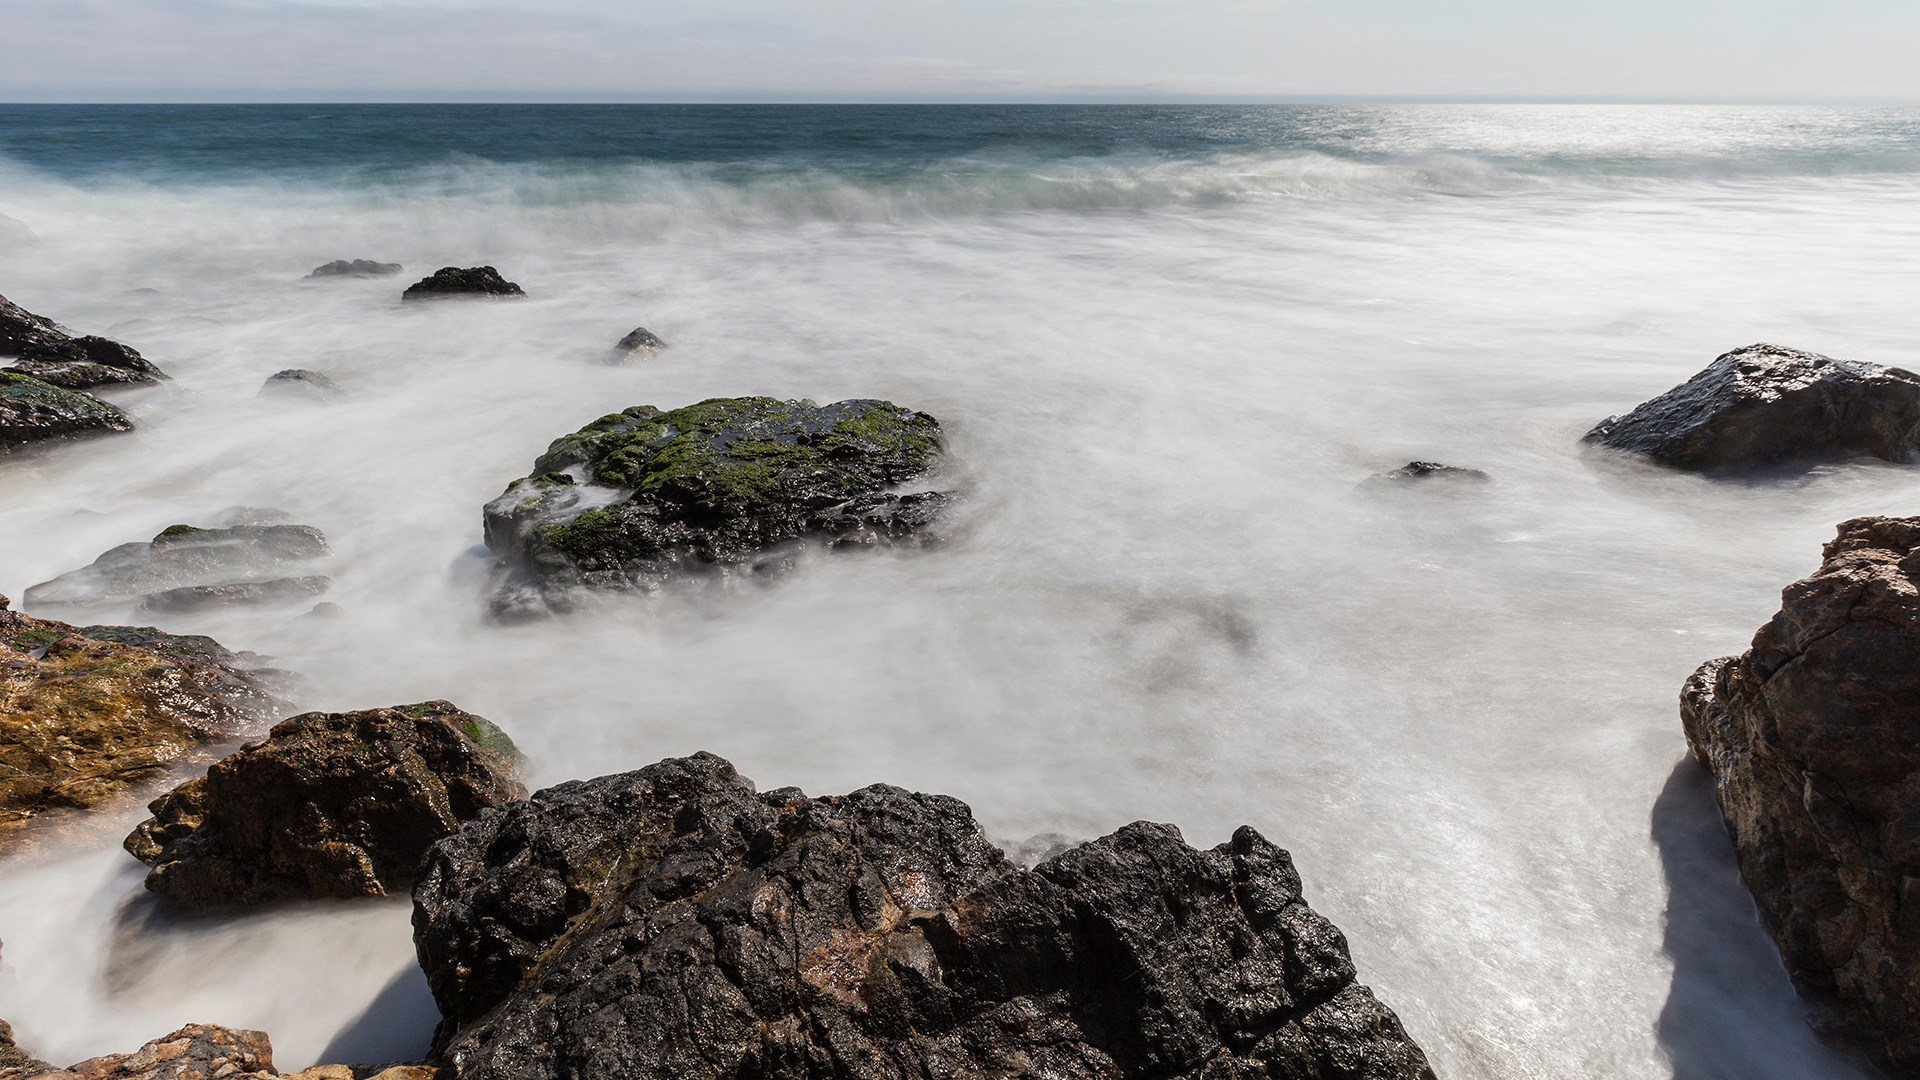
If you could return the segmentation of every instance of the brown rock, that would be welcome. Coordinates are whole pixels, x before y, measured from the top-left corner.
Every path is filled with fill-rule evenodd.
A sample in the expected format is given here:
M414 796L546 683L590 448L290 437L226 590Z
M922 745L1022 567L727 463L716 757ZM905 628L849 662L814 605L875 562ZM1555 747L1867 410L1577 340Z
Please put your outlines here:
M1920 518L1870 518L1843 522L1817 573L1784 589L1782 610L1758 632L1748 653L1705 663L1686 683L1681 696L1681 717L1695 757L1717 777L1717 797L1733 841L1741 872L1799 987L1838 1008L1832 1033L1863 1048L1910 1076L1920 1076Z
M168 635L152 628L79 626L12 613L0 596L0 849L15 845L59 811L95 810L162 784L261 727L282 706L274 689L279 672L244 669L245 659L206 637Z
M53 1071L53 1066L34 1058L15 1044L11 1027L4 1021L0 1019L0 1080L20 1080L20 1078L36 1076Z
M347 898L409 891L424 851L488 807L526 797L514 774L517 755L510 740L489 722L442 701L357 712L303 714L277 724L266 740L248 745L151 804L153 816L126 839L127 850L152 867L145 885L189 912L210 913L320 897Z
M63 1070L20 1074L24 1076L42 1075L48 1080L265 1080L282 1076L273 1066L271 1041L264 1032L194 1024L147 1043L134 1053L101 1056L83 1061ZM439 1070L427 1065L404 1064L400 1065L319 1065L290 1075L297 1080L434 1080ZM1 1067L0 1080L14 1080Z

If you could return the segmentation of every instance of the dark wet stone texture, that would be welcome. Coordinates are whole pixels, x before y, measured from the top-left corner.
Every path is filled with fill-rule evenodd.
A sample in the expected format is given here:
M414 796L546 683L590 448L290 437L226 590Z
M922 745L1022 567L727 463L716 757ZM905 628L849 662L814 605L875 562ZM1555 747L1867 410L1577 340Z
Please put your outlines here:
M1413 461L1397 469L1370 477L1372 482L1406 483L1435 480L1439 481L1481 483L1491 479L1484 471L1424 461Z
M636 328L621 339L616 346L616 352L623 356L629 356L654 352L666 348L666 343L644 327Z
M504 561L495 601L496 612L543 605L564 607L573 588L648 588L699 571L753 572L780 568L778 548L805 537L821 537L840 547L923 541L925 528L953 497L947 493L894 494L890 488L927 474L942 451L940 428L932 417L882 401L852 400L827 405L759 397L710 400L669 412L643 405L610 415L554 442L526 476L485 508L486 544Z
M384 263L361 259L349 260L336 260L315 268L308 276L309 278L383 276L397 274L403 270L402 265L397 263Z
M116 407L83 392L62 388L16 372L0 370L0 455L32 443L131 431L134 426L131 420Z
M1717 795L1744 879L1799 986L1841 1010L1835 1033L1890 1063L1904 1075L1920 1077L1920 518L1859 518L1842 523L1817 573L1784 589L1782 607L1741 656L1709 661L1688 680L1681 695L1681 717L1693 754L1717 779Z
M151 804L153 816L125 840L129 853L152 866L146 886L191 913L230 911L301 899L366 896L408 891L425 850L488 807L526 796L514 776L517 756L509 739L490 723L441 700L414 705L347 713L309 713L277 723L264 741L250 744Z
M218 529L202 529L175 524L154 537L151 542L122 544L101 555L93 564L29 588L24 597L32 605L108 603L144 597L154 598L171 590L213 585L226 586L270 583L252 580L274 575L284 578L286 571L329 557L332 552L319 529L298 525L242 526ZM261 591L261 599L277 594ZM164 606L169 601L148 599Z
M305 369L286 369L274 374L267 379L260 390L260 396L277 397L316 401L326 401L338 398L342 392L338 384L321 372Z
M7 369L65 389L78 390L115 384L150 383L165 380L167 376L133 349L113 340L89 335L76 337L46 317L33 314L0 296L0 355L17 357L16 363Z
M1584 439L1614 449L1642 455L1664 465L1702 473L1736 473L1868 457L1909 464L1920 460L1920 377L1901 369L1761 344L1730 351L1684 384L1594 427Z
M790 787L760 795L723 760L706 753L630 773L562 785L486 813L429 852L415 894L415 938L423 969L444 1017L434 1044L443 1069L462 1080L619 1076L695 1080L1043 1076L1062 1080L1247 1077L1384 1080L1433 1076L1394 1015L1357 981L1341 933L1304 903L1290 857L1247 826L1210 851L1192 850L1173 827L1141 822L1022 870L985 840L963 802L881 786L815 800Z
M403 300L415 300L462 296L524 297L525 293L518 284L505 280L491 265L472 268L446 267L410 286L403 293Z
M324 594L332 587L331 578L314 575L224 585L180 587L149 595L142 600L140 611L152 614L182 614L227 607L299 602Z

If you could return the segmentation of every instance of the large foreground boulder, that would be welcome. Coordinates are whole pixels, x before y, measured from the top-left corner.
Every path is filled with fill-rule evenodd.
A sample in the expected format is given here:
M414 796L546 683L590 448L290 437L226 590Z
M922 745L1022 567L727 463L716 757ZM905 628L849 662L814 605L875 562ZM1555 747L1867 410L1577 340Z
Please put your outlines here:
M1899 368L1847 360L1759 343L1724 354L1689 381L1593 428L1584 439L1613 449L1643 455L1663 465L1703 473L1729 473L1806 465L1867 457L1902 463L1920 462L1920 377Z
M493 266L482 266L470 268L445 267L408 287L401 296L404 301L439 299L463 296L493 298L525 297L525 292L518 284L504 279Z
M1758 632L1748 653L1706 663L1686 682L1680 711L1692 753L1717 779L1717 794L1745 880L1798 985L1839 1008L1838 1032L1910 1076L1920 1076L1920 518L1860 518L1843 523L1815 575L1786 587L1780 612Z
M415 893L415 945L444 1019L435 1035L436 1060L459 1080L556 1080L561 1077L674 1078L678 1080L897 1080L914 1077L1049 1077L1064 1080L1243 1077L1389 1080L1433 1075L1394 1015L1357 981L1340 931L1306 905L1288 855L1245 826L1216 849L1195 851L1172 826L1138 823L1022 870L985 839L963 802L884 786L812 800L793 787L759 794L722 759L702 754L596 780L564 784L489 812L430 851Z
M16 371L0 370L0 456L29 444L54 440L80 438L134 430L134 424L118 407L83 392L59 387Z
M441 700L413 705L346 713L308 713L278 723L266 739L243 748L151 804L153 816L126 838L126 850L152 867L146 887L193 914L232 911L289 901L406 893L426 849L490 806L526 797L514 774L518 757L511 742L493 724Z
M90 565L28 588L24 600L31 605L90 605L139 600L148 612L175 612L232 603L306 599L326 590L328 578L290 575L332 556L322 531L304 525L247 525L208 529L181 524L168 527L148 541L122 544L102 554Z
M209 638L168 635L151 628L70 625L17 614L0 596L0 851L62 811L105 809L126 796L144 793L215 757L221 748L257 731L280 709L283 673L253 667L245 654L231 653Z
M202 1024L192 1024L144 1044L138 1051L92 1058L62 1070L19 1074L23 1076L44 1075L47 1080L266 1080L283 1076L274 1068L272 1046L266 1033ZM289 1080L433 1080L439 1070L417 1062L392 1065L319 1065L287 1076ZM14 1080L2 1071L0 1080Z
M0 355L18 358L8 371L29 376L62 388L77 390L116 384L153 383L168 378L162 371L130 347L110 339L89 335L75 336L51 320L27 311L0 295Z
M554 442L533 465L533 475L516 481L484 510L486 544L503 562L494 605L500 613L544 604L563 608L573 588L654 588L673 578L704 570L750 572L781 567L783 546L813 536L842 547L917 541L952 495L933 491L901 495L890 489L924 476L935 466L944 444L935 418L879 400L847 400L828 405L751 397L713 399L669 412L641 405L607 416Z

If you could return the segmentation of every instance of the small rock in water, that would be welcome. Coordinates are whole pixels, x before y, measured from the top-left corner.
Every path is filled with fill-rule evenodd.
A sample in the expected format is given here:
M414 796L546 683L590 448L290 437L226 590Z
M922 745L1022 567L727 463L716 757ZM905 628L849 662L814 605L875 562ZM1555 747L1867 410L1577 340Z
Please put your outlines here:
M233 606L258 606L271 603L285 603L304 600L323 594L331 588L332 580L324 576L305 576L234 584L180 587L148 595L142 601L138 610L145 614L182 614Z
M322 373L306 369L286 369L274 374L267 379L259 392L259 396L286 398L313 401L328 401L341 397L342 391L338 384Z
M922 542L925 529L954 497L949 493L894 494L890 489L929 473L944 447L935 418L882 401L852 400L827 405L757 397L710 400L668 412L641 405L607 416L552 443L526 476L485 507L486 544L502 561L493 607L497 614L534 613L544 607L565 609L572 589L653 588L672 579L713 572L752 573L779 569L779 547L814 536L839 546Z
M446 267L410 286L403 293L402 300L438 299L461 296L522 297L526 295L518 284L505 280L493 266L483 266L472 268Z
M1480 483L1491 479L1484 471L1425 461L1413 461L1398 469L1374 475L1369 481L1376 483L1412 483L1432 480L1436 481Z
M665 348L667 343L643 327L633 330L619 341L615 348L616 355L623 358L660 351Z
M169 527L146 543L128 543L109 550L90 565L29 588L24 597L32 605L111 603L145 597L191 586L247 584L330 557L332 552L320 530L302 525L240 526L218 529L201 529L182 524Z
M1908 464L1920 461L1920 377L1899 368L1841 359L1760 343L1726 353L1687 382L1591 429L1584 441L1643 456L1669 467L1710 474L1730 474L1868 457Z
M133 422L117 407L83 392L61 388L26 375L0 369L0 457L19 447L50 440L67 439L134 430Z
M878 784L840 797L809 798L793 787L760 794L724 760L704 753L623 774L563 784L489 812L428 851L414 893L416 950L442 1016L433 1057L455 1063L461 1080L633 1075L711 1080L757 1076L876 1080L931 1076L1141 1080L1165 1077L1292 1077L1432 1080L1425 1058L1391 1011L1358 981L1342 933L1306 904L1290 856L1245 825L1212 850L1190 848L1173 826L1140 822L1022 869L986 840L964 802Z
M361 259L349 260L336 260L315 268L307 277L311 278L384 276L396 274L402 271L402 265L395 263L384 263Z
M345 616L345 609L335 602L319 602L301 618L324 619L336 619Z
M109 339L90 335L74 336L51 320L27 311L0 295L0 356L17 356L17 362L5 370L69 390L80 390L116 384L149 384L168 379L162 371L130 347Z

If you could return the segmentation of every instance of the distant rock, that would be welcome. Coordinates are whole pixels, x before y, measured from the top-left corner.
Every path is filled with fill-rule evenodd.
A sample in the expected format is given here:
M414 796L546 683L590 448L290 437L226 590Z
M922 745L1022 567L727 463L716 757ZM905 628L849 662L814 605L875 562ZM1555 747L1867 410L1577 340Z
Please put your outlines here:
M0 596L0 851L67 811L99 810L168 780L190 766L211 760L217 748L257 731L280 707L284 673L250 666L247 654L234 654L207 637L170 635L149 627L76 626L17 614Z
M666 343L642 326L633 330L619 341L615 348L616 354L622 357L650 354L666 348Z
M522 297L526 295L518 284L505 280L492 265L472 268L446 267L410 286L403 293L402 300L436 299L461 296Z
M44 1074L47 1080L282 1080L283 1075L274 1068L271 1044L266 1033L200 1024L192 1024L143 1045L138 1051L92 1058L63 1070ZM320 1065L285 1076L283 1080L434 1080L440 1070L419 1062L386 1066ZM0 1080L15 1080L1 1071Z
M307 576L220 585L179 587L148 595L142 600L139 611L149 614L182 614L235 606L257 606L304 601L326 593L332 586L331 578L311 574Z
M404 269L399 263L384 263L361 259L349 260L336 260L315 268L307 277L312 278L386 276L399 273Z
M407 893L426 849L486 809L527 796L515 778L517 754L510 740L493 725L442 700L349 713L309 713L277 723L266 740L250 744L151 804L152 816L126 839L126 850L152 867L146 887L190 913L237 911L281 902Z
M883 401L851 400L828 405L754 397L710 400L668 412L642 405L605 417L552 443L526 476L485 507L486 545L503 560L494 611L503 614L567 607L569 592L579 588L652 588L678 577L711 571L745 573L779 569L782 545L817 537L839 547L921 542L926 528L952 499L951 493L895 494L892 487L921 478L935 466L943 447L939 424L933 417Z
M1707 662L1687 681L1681 695L1681 718L1692 753L1716 778L1718 797L1742 875L1798 987L1840 1007L1837 1034L1909 1076L1920 1076L1920 518L1866 518L1842 522L1818 572L1784 589L1782 607L1742 655Z
M149 542L123 544L102 554L93 564L28 588L24 599L31 605L111 603L139 599L193 586L234 586L287 577L286 571L306 567L333 554L320 530L303 525L240 526L218 529L202 529L182 524L168 527Z
M1370 482L1401 484L1435 481L1451 483L1484 483L1491 479L1487 473L1478 470L1425 461L1411 461L1406 465L1388 472L1377 474L1370 478Z
M1689 381L1593 428L1584 440L1617 450L1642 455L1660 464L1693 472L1724 474L1807 465L1866 457L1906 464L1920 462L1920 377L1901 369L1761 344L1727 352Z
M118 342L98 336L76 336L44 316L35 315L0 296L0 356L16 356L17 362L5 370L69 390L81 390L116 384L149 383L165 380L168 376L133 349Z
M130 431L135 427L132 422L119 408L83 392L62 388L16 372L0 370L0 456L34 443Z
M335 400L344 392L336 383L323 373L306 369L286 369L274 374L267 379L259 392L259 396L302 400L319 402Z
M985 840L965 803L878 784L840 797L809 798L793 787L759 794L722 759L702 753L633 772L564 784L488 812L430 850L414 893L416 950L442 1015L433 1055L466 1080L638 1075L698 1080L780 1077L887 1080L903 1077L1043 1077L1076 1080L1261 1077L1431 1080L1432 1071L1393 1013L1358 982L1341 932L1306 904L1289 855L1246 826L1213 850L1191 849L1173 826L1139 822L1023 870Z

